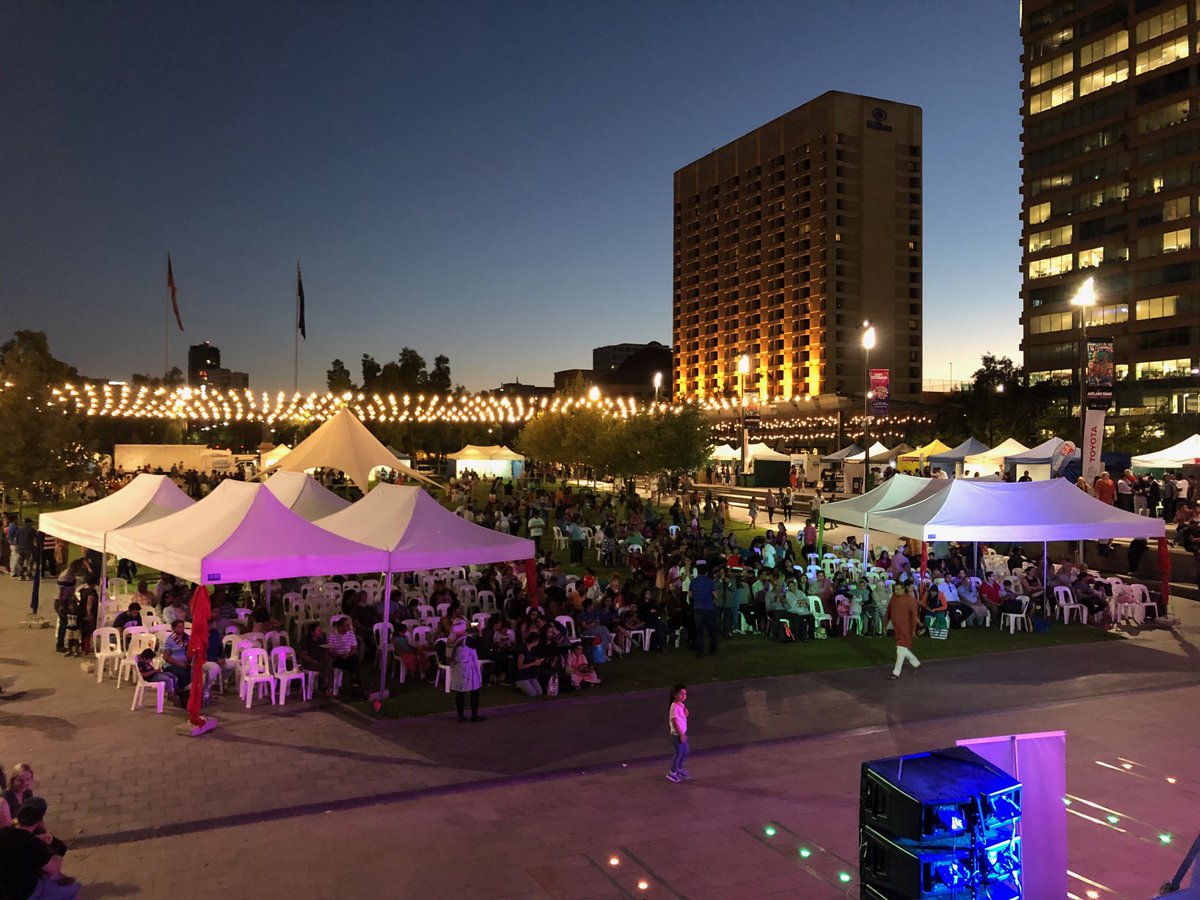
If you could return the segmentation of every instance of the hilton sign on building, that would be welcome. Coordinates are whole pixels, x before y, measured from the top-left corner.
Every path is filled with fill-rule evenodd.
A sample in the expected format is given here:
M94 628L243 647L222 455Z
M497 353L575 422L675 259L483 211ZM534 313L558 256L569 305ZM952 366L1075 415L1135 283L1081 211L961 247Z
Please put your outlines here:
M867 388L861 339L864 319L876 327L877 343L870 357L871 368L889 369L891 396L904 399L920 393L922 382L922 111L912 105L831 91L681 168L674 175L674 247L673 332L677 396L738 396L738 359L746 354L751 362L743 390L766 401L825 394L861 395Z

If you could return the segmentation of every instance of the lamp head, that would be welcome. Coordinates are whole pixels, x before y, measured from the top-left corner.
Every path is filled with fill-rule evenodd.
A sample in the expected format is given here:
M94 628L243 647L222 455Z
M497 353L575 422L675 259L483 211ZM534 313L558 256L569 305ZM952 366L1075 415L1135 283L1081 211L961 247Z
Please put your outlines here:
M660 371L654 373L653 380L653 385L656 390L660 389L662 385L663 381L663 373Z
M737 366L738 372L743 375L747 374L750 369L750 360L748 356L744 354L739 358Z
M876 329L872 326L868 326L864 332L862 338L862 345L865 350L870 350L874 348L876 344Z
M1093 306L1096 302L1095 282L1093 277L1089 277L1082 284L1070 302L1072 306L1085 307Z

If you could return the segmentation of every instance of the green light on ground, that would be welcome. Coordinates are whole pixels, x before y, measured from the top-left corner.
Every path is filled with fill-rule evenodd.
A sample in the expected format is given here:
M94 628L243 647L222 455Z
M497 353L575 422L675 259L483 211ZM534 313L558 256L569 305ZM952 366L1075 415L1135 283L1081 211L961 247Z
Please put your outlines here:
M838 875L839 880L843 883L848 883L852 880L852 876L846 872L840 872Z
M1173 835L1169 833L1162 833L1158 835L1158 838L1163 845L1170 844L1173 840Z
M775 836L777 832L775 827L769 825L764 828L764 834L769 837Z
M803 858L809 858L812 852L809 848L805 847L801 847L799 850L799 855Z
M1064 805L1069 806L1071 805L1071 801L1069 797L1064 797L1063 799Z
M1120 818L1115 815L1111 814L1106 817L1109 823L1115 825L1120 822Z

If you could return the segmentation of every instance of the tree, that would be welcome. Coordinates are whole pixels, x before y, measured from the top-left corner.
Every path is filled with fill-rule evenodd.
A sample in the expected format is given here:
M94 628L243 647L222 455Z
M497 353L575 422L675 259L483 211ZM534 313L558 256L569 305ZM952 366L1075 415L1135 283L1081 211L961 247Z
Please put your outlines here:
M139 373L133 373L131 377L131 383L135 385L144 385L157 388L158 387L174 388L182 386L185 382L185 376L181 369L176 366L170 369L165 376L155 376Z
M434 368L428 373L427 386L429 391L437 394L446 395L451 393L453 387L450 368L450 359L444 355L437 355L434 360Z
M428 375L424 358L414 349L404 346L399 353L398 362L397 386L394 390L398 392L417 394L425 391L427 384Z
M330 392L339 393L356 390L349 371L341 359L334 359L330 367L327 371L327 385Z
M378 390L376 384L380 375L381 367L371 355L363 353L361 360L362 384L362 391L371 392Z
M11 340L0 347L0 453L0 483L6 491L33 491L38 483L45 482L60 485L82 473L83 460L82 430L78 419L51 395L52 386L80 379L76 369L52 357L45 333L33 331L17 331Z

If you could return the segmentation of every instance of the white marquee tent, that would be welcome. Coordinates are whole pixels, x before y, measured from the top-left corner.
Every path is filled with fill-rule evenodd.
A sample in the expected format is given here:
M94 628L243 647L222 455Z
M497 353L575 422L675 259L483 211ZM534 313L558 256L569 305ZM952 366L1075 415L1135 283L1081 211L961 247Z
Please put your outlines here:
M834 452L824 455L820 458L822 462L838 462L856 454L862 455L863 449L858 445L854 442L850 446Z
M740 459L740 454L738 450L727 444L714 446L710 451L709 459L720 462L726 462Z
M759 460L782 461L791 462L790 455L778 452L769 447L766 443L750 443L747 448L747 457L748 461Z
M1154 469L1168 469L1177 470L1186 465L1194 465L1200 462L1200 434L1194 434L1181 442L1159 451L1132 457L1131 467L1136 471L1142 471Z
M350 502L327 489L311 476L303 472L294 472L278 470L263 483L285 506L308 521L313 521L332 514L350 506Z
M282 444L275 447L268 451L260 453L260 469L269 469L289 454L293 450L288 445Z
M455 460L455 474L470 469L482 477L491 477L514 478L519 476L526 457L506 447L497 445L483 446L467 444L459 451L447 455L447 459Z
M1015 439L1009 438L986 452L968 455L963 460L963 475L970 475L978 472L983 475L991 475L1003 467L1007 457L1028 451L1029 448Z
M368 490L370 473L377 468L389 468L411 478L435 485L436 483L407 466L388 451L348 409L343 408L327 420L274 467L299 473L319 466L340 469L364 492Z
M883 511L931 496L947 489L951 482L946 479L932 479L898 473L869 492L840 501L825 503L820 506L820 514L823 519L851 525L864 530L867 526L868 520L877 511Z
M87 548L104 552L106 548L106 535L116 529L149 523L194 505L195 501L189 497L167 476L141 473L126 485L103 499L69 510L42 514L39 518L39 530L56 537Z
M888 461L908 451L900 448L888 448L876 440L870 447L870 458L872 464ZM866 454L860 450L855 454L844 457L844 463L861 463L865 461Z
M984 444L973 437L969 438L953 448L948 448L942 452L930 455L928 465L951 469L956 474L960 471L965 459L969 457L989 452L989 448Z
M477 565L511 560L531 560L534 556L533 541L491 530L467 521L445 508L421 488L380 484L350 507L316 522L319 526L338 536L378 548L387 554L387 585L384 598L384 621L390 621L391 573L456 566ZM386 660L380 672L380 696L386 696Z
M322 529L286 508L265 485L225 480L206 497L188 508L146 524L116 530L108 534L108 551L196 583L211 584L275 578L385 571L388 555L377 548L351 541Z
M966 479L950 481L948 489L910 503L881 510L871 515L870 526L876 530L926 541L990 541L1003 542L1085 540L1105 540L1116 537L1141 538L1161 538L1165 536L1164 520L1129 513L1095 499L1064 479L1018 483L988 482Z

